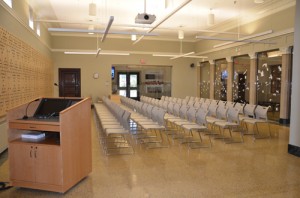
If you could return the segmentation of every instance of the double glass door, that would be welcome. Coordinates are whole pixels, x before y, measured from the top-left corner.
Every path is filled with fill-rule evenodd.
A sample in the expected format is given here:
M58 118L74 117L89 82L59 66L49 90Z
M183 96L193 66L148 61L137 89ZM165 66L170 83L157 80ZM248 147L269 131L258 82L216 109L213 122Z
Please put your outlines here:
M135 72L119 72L118 75L118 87L119 95L131 98L137 100L139 100L139 73Z

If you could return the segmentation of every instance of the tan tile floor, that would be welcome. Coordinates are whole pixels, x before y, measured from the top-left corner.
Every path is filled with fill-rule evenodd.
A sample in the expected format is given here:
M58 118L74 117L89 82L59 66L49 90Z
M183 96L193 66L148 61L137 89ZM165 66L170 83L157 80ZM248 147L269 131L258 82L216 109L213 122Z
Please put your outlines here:
M139 198L150 197L173 198L178 197L202 197L206 198L215 197L286 197L300 197L300 158L287 153L287 149L289 132L289 127L271 125L272 139L264 139L253 141L252 136L245 136L245 142L242 144L225 144L220 140L213 140L213 147L193 150L188 150L186 145L180 145L176 140L170 148L154 149L146 149L137 145L135 155L105 156L98 142L98 138L93 118L92 120L93 147L93 172L86 178L66 193L64 194L20 188L15 187L5 191L0 192L0 197L11 197L15 198L24 197L41 197L45 198L50 197L103 197L107 198L112 197L135 197ZM0 181L8 181L8 169L7 152L0 156Z

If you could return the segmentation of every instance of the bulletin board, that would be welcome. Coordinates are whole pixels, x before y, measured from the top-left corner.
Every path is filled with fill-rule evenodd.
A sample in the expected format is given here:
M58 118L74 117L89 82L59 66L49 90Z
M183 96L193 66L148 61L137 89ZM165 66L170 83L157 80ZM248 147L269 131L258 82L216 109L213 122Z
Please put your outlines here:
M0 116L5 115L7 110L39 97L52 96L53 94L53 66L51 59L41 54L35 49L10 33L4 29L0 27Z

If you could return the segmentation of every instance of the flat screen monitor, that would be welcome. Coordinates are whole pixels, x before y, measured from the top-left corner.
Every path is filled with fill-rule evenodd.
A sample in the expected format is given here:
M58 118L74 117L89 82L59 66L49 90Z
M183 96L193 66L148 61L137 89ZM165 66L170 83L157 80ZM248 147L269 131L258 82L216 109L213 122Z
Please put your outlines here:
M48 118L58 117L60 112L65 109L72 105L73 101L69 99L48 98L43 98L40 103L34 115L35 118L39 118L43 119Z

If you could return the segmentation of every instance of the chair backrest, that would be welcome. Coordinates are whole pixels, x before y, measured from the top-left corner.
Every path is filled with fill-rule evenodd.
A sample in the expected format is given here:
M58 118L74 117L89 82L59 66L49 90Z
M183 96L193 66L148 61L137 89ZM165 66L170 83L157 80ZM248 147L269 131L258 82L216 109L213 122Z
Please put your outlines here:
M193 107L197 109L201 107L201 103L198 101L199 102L195 102L193 106Z
M200 98L200 101L198 102L203 103L205 102L205 98Z
M172 100L172 102L176 103L177 102L177 98L174 97Z
M202 126L207 126L206 117L208 113L208 111L201 108L197 110L196 115L196 123Z
M243 110L245 116L246 116L250 117L255 118L255 112L254 114L256 106L257 105L247 104L246 104L244 108L244 112Z
M155 120L159 125L164 126L165 126L165 120L164 118L166 111L163 109L155 107L154 114Z
M210 104L213 105L218 105L219 100L211 100Z
M193 107L190 107L187 112L186 114L187 120L191 122L195 122L196 120L196 115L197 109Z
M207 98L206 100L205 98L205 103L208 104L210 104L212 100Z
M121 123L123 127L127 130L130 130L130 119L131 113L129 111L125 111L122 117L122 122Z
M189 101L193 101L194 102L195 101L195 97L193 96L192 95L189 99Z
M218 106L216 114L216 117L219 119L226 120L227 118L228 107L224 106Z
M141 109L141 113L143 116L147 116L147 108L149 104L145 103L144 102Z
M209 107L209 103L202 103L200 108L206 111L207 111Z
M257 119L261 119L268 120L268 117L267 113L268 115L268 111L270 108L270 106L266 107L265 106L257 105L257 107L255 109L255 118Z
M201 98L197 97L196 97L194 101L196 102L200 102Z
M166 99L163 103L162 107L163 109L167 109L168 105L170 102L167 100Z
M190 107L194 107L193 106L195 102L194 100L189 100L187 105Z
M162 95L161 100L165 100L165 96L163 96Z
M169 102L167 106L167 111L169 114L173 114L174 108L174 103L170 102Z
M236 102L238 103L235 103L234 107L238 109L239 109L239 113L242 114L244 114L244 109L245 105L246 104L242 103Z
M218 103L219 108L220 107L224 107L227 103L227 101L222 101L221 99Z
M228 110L227 117L227 121L230 122L238 124L240 124L239 116L240 112L239 114L239 109L234 107L230 107Z
M230 108L234 107L235 106L235 102L231 102L227 101L226 104L227 107Z
M152 117L152 111L154 107L154 106L150 104L147 106L146 115L147 117L151 119Z
M179 117L183 119L186 119L187 117L187 112L189 108L190 107L186 105L182 105L180 108Z
M182 104L183 99L179 98L178 98L176 102L176 103L181 104Z
M183 99L181 104L183 105L187 105L188 103L188 99L184 98L186 99Z
M158 105L158 107L163 108L163 106L164 100L159 100Z
M180 107L182 106L177 103L175 103L173 109L173 115L179 117L180 113Z
M206 115L210 116L215 117L217 116L217 107L219 106L211 104L208 106L208 114Z
M184 100L189 101L190 97L191 96L186 96Z

